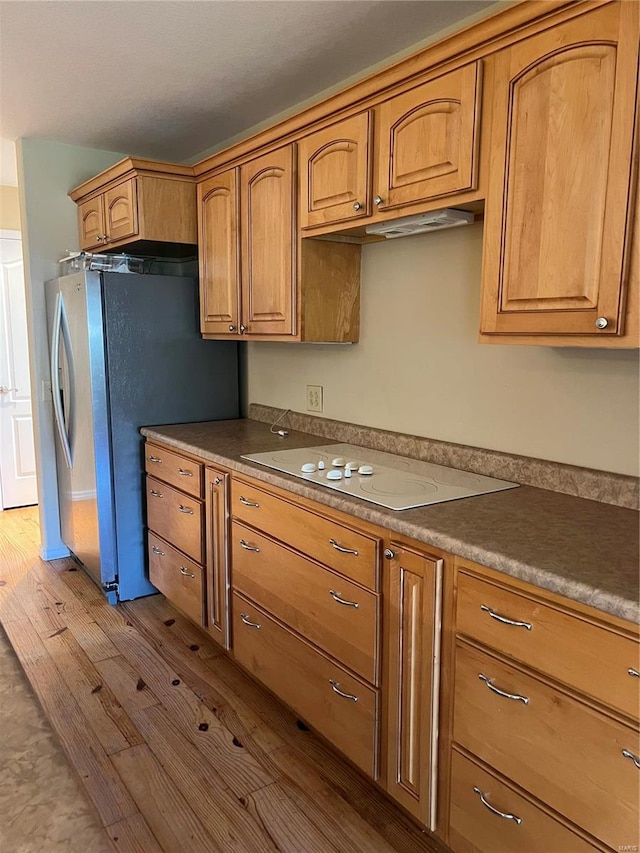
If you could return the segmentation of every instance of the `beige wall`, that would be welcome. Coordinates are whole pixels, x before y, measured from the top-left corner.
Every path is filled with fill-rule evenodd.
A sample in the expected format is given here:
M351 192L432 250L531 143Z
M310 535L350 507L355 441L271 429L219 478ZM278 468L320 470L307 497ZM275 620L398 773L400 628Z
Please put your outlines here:
M20 221L19 198L17 186L0 185L0 229L5 230L14 230L19 231L21 227Z
M305 384L324 385L324 417L626 474L638 474L639 377L637 352L477 344L479 308L482 224L469 227L388 241L363 248L361 339L355 346L248 343L246 370L248 400L305 412Z

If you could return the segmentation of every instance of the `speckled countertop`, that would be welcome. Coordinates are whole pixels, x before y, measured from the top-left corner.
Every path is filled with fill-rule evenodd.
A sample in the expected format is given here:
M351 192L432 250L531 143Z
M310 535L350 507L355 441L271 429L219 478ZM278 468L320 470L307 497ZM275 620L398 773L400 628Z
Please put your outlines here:
M150 427L141 429L143 435L334 508L407 536L631 621L640 622L639 585L639 517L636 511L528 486L510 490L399 512L379 507L241 459L241 455L268 451L286 446L290 448L336 443L326 438L292 430L286 439L270 433L269 425L251 420L242 420Z

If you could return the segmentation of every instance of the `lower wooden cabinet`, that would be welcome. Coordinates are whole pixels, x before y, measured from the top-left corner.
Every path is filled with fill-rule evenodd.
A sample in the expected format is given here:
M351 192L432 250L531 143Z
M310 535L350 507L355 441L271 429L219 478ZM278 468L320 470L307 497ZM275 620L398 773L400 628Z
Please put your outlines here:
M148 533L149 579L179 610L199 625L204 625L204 593L202 568L152 532Z

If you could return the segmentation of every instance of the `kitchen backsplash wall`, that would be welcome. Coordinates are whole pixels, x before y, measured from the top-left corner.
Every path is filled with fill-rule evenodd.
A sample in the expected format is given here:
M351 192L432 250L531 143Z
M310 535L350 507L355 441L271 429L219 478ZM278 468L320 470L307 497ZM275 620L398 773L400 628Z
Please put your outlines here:
M473 226L368 245L363 248L361 338L357 345L320 345L248 343L246 359L246 400L305 412L307 383L324 386L324 417L437 439L624 474L638 475L639 375L637 351L622 351L477 344L483 225Z

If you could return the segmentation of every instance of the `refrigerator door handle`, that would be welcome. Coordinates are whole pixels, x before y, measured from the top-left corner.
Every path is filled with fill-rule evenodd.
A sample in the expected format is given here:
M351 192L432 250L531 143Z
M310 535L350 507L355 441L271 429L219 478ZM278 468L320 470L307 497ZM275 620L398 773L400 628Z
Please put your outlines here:
M68 436L65 427L62 409L59 370L59 355L63 310L62 292L57 292L54 314L50 360L51 381L54 416L68 469L72 468L71 450Z

